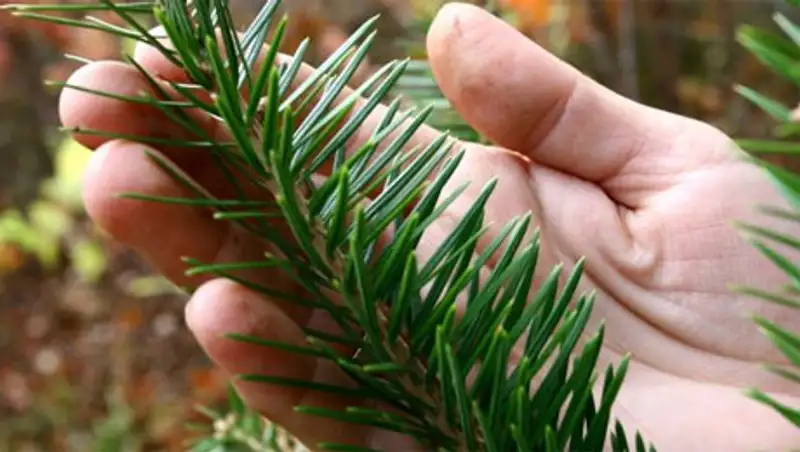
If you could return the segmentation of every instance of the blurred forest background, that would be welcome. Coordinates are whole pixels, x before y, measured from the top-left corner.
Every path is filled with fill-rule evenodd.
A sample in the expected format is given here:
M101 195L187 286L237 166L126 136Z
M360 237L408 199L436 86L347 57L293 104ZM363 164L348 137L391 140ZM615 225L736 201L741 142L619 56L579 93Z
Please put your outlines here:
M185 298L154 274L138 258L94 229L83 213L80 198L80 180L89 152L57 132L57 91L42 84L41 79L64 81L78 64L62 57L67 53L93 59L115 58L130 45L93 32L20 20L0 13L0 162L0 271L0 452L184 450L187 421L198 419L192 409L197 404L215 404L225 398L225 381L216 374L184 328L182 314ZM798 15L781 0L493 0L514 24L541 44L615 90L647 104L711 122L736 137L760 138L772 134L771 120L732 91L734 84L742 84L790 104L797 101L797 87L779 80L744 51L736 41L736 28L744 23L774 29L771 16L778 10L791 17ZM334 49L362 21L380 12L382 30L372 56L372 64L410 54L424 59L423 39L427 23L442 2L434 0L284 0L292 18L286 50L292 50L305 35L313 39L315 59ZM232 0L237 18L245 23L261 5L260 0ZM796 163L778 157L774 160L796 167Z

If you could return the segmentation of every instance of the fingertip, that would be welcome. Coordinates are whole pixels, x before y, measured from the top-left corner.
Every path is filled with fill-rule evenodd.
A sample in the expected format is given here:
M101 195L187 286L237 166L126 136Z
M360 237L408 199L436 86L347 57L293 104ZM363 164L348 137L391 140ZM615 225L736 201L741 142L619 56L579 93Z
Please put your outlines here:
M448 46L453 40L463 36L466 29L471 35L475 30L475 26L488 17L492 17L487 11L472 4L459 2L451 2L445 4L437 13L429 29L426 40L427 49L430 56L446 54Z
M90 129L113 133L128 134L140 134L146 130L142 106L120 99L120 97L134 97L149 91L146 83L134 69L118 61L100 61L83 66L72 74L60 94L58 112L62 125L71 129ZM74 140L91 149L99 147L108 138L86 133L74 133Z
M97 226L115 239L133 248L144 255L168 277L181 284L188 279L183 276L185 265L179 258L188 255L201 259L212 258L219 253L220 245L228 231L226 223L214 221L207 211L194 207L126 198L120 195L131 193L156 197L185 198L192 195L170 175L163 171L150 156L159 152L141 143L119 140L112 140L98 147L83 178L82 193L85 209L88 215Z
M511 84L507 80L522 77L518 70L520 50L529 48L533 43L512 26L485 10L474 5L462 3L448 3L439 11L430 28L426 43L432 71L443 93L464 118L482 132L487 134L484 115L491 119L503 115L498 109L484 107L493 103L505 103L519 93L506 92L505 88ZM497 133L488 133L493 140Z
M95 226L113 239L131 245L131 235L129 225L137 213L125 200L120 199L120 190L124 191L125 181L117 180L114 176L116 155L112 156L118 152L144 152L140 148L132 146L132 143L110 141L98 146L92 154L82 178L82 195L83 205L87 215Z
M212 280L200 286L185 308L186 325L210 359L226 373L232 376L251 375L259 374L301 379L312 379L316 369L316 361L312 358L271 347L238 340L235 336L299 346L307 345L302 330L274 303L255 292L229 280L219 278ZM274 419L288 419L302 392L262 383L239 381L235 384L249 403Z
M312 406L330 410L342 410L348 406L356 406L363 401L346 399L339 395L264 381L256 381L241 377L258 375L339 386L353 385L352 381L332 362L266 345L249 343L231 338L231 334L245 335L258 340L297 346L308 346L304 332L274 301L229 280L216 279L201 286L186 307L186 324L210 359L227 375L235 377L234 386L248 405L267 418L281 425L305 444L315 444L321 441L358 444L362 444L368 429L298 413L294 408L299 405Z
M142 144L120 140L111 140L102 144L95 149L83 177L82 194L86 212L95 224L119 240L130 243L132 236L138 229L133 222L141 212L142 202L122 199L119 195L131 191L141 191L147 194L162 191L163 181L155 168L150 166L146 160L146 152L156 152Z
M231 339L230 335L246 335L296 345L305 345L305 337L298 325L277 305L271 300L254 291L228 279L216 278L201 285L195 292L185 308L185 317L187 326L213 360L227 370L236 373L254 372L254 367L265 367L258 361L266 354L274 357L281 355L278 350L245 343Z
M185 316L187 327L203 345L213 345L230 333L247 334L252 334L255 326L259 324L259 319L268 316L261 305L264 301L254 300L255 294L246 291L240 286L229 280L218 278L209 281L201 285L195 292L185 307Z
M496 144L521 152L529 152L531 146L548 133L581 75L576 69L546 50L510 24L475 5L450 4L443 8L432 25L427 42L431 68L441 90L450 103L471 126Z

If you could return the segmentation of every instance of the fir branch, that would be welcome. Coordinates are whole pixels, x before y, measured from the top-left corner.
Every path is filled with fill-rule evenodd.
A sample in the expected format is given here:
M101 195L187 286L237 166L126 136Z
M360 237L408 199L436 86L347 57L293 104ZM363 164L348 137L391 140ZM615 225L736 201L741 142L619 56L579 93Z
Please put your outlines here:
M800 268L786 255L766 243L771 242L792 251L800 250L800 238L767 228L744 223L737 225L753 246L790 280L790 285L779 292L751 287L733 286L734 291L778 305L794 309L800 309ZM800 78L795 68L800 60L800 28L784 15L776 14L774 19L784 35L776 35L751 26L741 26L738 35L739 42L765 65L776 73L795 83L800 82ZM752 162L761 167L789 204L788 208L778 208L770 206L760 206L761 212L774 219L800 227L800 175L758 158L750 156ZM798 134L796 111L749 88L739 87L738 92L779 123L776 134L782 139ZM754 322L784 356L795 369L800 368L800 335L760 317L755 317ZM794 408L784 405L755 387L745 393L751 398L772 408L800 429L800 407ZM762 140L740 140L743 149L752 152L797 154L798 148L796 144L789 142ZM790 369L767 364L766 369L789 381L800 382L800 374ZM800 6L797 1L791 0L792 6Z
M362 398L393 411L353 406L338 413L304 405L295 409L307 414L401 432L413 437L424 449L461 451L602 450L607 441L612 406L627 371L627 358L618 369L607 368L599 401L593 400L597 361L604 334L602 328L579 348L594 304L593 297L576 294L584 262L579 262L559 291L560 266L553 269L540 290L530 293L539 253L539 236L524 244L531 220L528 214L512 221L478 254L476 245L486 232L485 209L497 182L488 183L428 260L419 263L416 252L424 234L464 190L465 185L445 194L464 153L447 133L422 148L408 149L413 137L437 107L433 106L415 112L401 110L399 101L390 102L367 141L350 150L351 139L374 116L407 71L410 61L395 61L384 66L357 88L348 86L370 50L377 18L370 19L321 65L311 72L301 63L310 42L305 39L291 58L277 55L287 21L282 18L269 40L279 1L268 0L243 34L234 28L229 9L223 0L159 0L151 9L170 42L169 48L134 18L144 6L128 7L103 0L97 5L70 5L70 10L83 12L112 11L127 25L121 28L89 17L62 23L68 26L93 28L149 44L187 72L190 84L161 83L132 59L127 59L150 84L155 95L147 100L93 92L127 102L150 105L196 137L192 139L151 138L74 128L69 132L135 140L156 145L197 148L209 152L238 193L234 199L217 199L168 162L153 156L161 168L195 195L189 199L159 198L128 194L129 198L209 209L215 219L236 222L271 245L262 260L211 265L186 257L187 275L210 274L226 278L269 297L327 311L341 329L338 336L307 329L307 346L299 347L234 334L230 339L332 361L358 384L347 388L267 375L240 375L240 379ZM254 268L278 270L305 289L307 297L282 292L236 277L230 272ZM230 135L227 143L210 138L203 127L183 112L183 108L203 111ZM65 9L11 5L5 8L41 21L40 11L59 12ZM610 441L615 450L627 450L629 443L619 424ZM251 200L245 193L244 182L261 189L266 201ZM279 218L293 236L289 244L268 220ZM312 446L330 450L367 450L351 445L325 443ZM519 363L511 363L511 352L516 347L523 352ZM457 300L467 297L464 312L456 318ZM347 344L352 352L335 351L328 343ZM324 183L315 180L324 167L329 170ZM497 255L493 268L485 265ZM178 96L166 92L167 84Z
M248 409L233 388L228 387L228 408L225 413L200 406L195 409L211 421L211 430L205 438L189 441L188 446L192 452L218 452L222 450L234 450L250 452L309 452L306 448L278 426L262 418L256 413ZM196 429L202 431L208 430L207 425L198 425Z

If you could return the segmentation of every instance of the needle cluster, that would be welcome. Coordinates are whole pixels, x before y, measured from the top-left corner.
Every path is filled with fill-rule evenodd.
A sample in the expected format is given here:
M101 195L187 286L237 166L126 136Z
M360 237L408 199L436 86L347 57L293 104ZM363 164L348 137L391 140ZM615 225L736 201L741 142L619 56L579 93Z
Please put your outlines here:
M412 138L430 116L433 108L405 109L399 99L387 100L410 61L389 62L358 87L350 86L374 39L375 18L358 28L341 47L313 71L302 63L310 41L303 41L292 56L279 53L288 19L277 15L279 0L269 0L242 33L236 29L226 0L166 0L125 3L102 0L94 4L10 5L16 15L102 31L148 44L185 71L191 83L160 81L130 57L125 59L150 81L152 94L125 98L99 91L92 94L153 106L193 135L192 140L168 140L145 137L121 137L161 145L201 148L210 154L237 189L235 198L219 199L188 178L162 157L151 155L163 169L195 194L189 198L156 198L131 193L124 196L145 201L188 205L210 209L218 221L235 222L270 245L259 260L214 265L186 257L190 274L210 274L238 282L269 297L327 312L337 332L306 330L307 344L298 346L233 334L231 339L331 361L358 384L342 387L269 375L240 375L240 379L343 395L356 402L341 412L314 406L296 406L300 412L402 433L414 438L424 450L461 451L599 451L610 444L613 450L655 450L639 437L629 442L621 425L613 421L611 409L626 374L628 360L599 374L596 369L604 335L603 327L588 336L585 332L595 296L577 293L583 262L566 275L562 266L538 270L550 274L534 290L532 282L540 250L538 234L531 235L530 214L512 220L495 236L486 238L485 208L497 183L488 182L450 232L423 261L417 254L423 236L467 187L451 185L464 153L447 134L423 146L412 147ZM236 276L238 270L273 269L303 288L302 294L286 293ZM230 139L214 139L196 119L198 110L219 123ZM370 450L353 445L324 443L307 446L322 450ZM114 25L92 15L102 11L115 13L125 26ZM165 35L155 35L142 18L154 17ZM82 19L67 18L62 12L83 13ZM108 134L81 128L80 134ZM352 146L355 135L368 136Z

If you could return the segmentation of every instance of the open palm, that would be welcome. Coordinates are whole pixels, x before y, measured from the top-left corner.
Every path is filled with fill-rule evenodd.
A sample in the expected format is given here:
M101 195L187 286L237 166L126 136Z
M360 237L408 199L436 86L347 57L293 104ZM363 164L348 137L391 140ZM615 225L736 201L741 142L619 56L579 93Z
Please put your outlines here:
M779 450L800 446L800 432L776 414L742 395L742 387L755 386L800 405L800 391L761 369L763 362L780 363L780 355L762 336L749 317L755 312L791 328L800 328L800 317L794 312L730 294L731 282L772 288L785 282L732 227L733 220L762 221L753 214L757 203L780 204L780 198L760 171L742 160L727 136L708 125L636 104L601 87L492 16L473 6L451 4L443 9L430 31L428 49L434 71L444 93L467 121L495 143L495 148L470 144L453 184L471 180L471 189L431 228L422 245L422 255L444 237L481 187L493 177L500 181L487 210L491 234L513 217L531 211L543 237L540 270L562 262L569 266L582 256L588 257L583 289L599 293L594 319L608 325L604 362L613 362L629 352L634 358L614 415L665 451L718 451ZM239 261L263 256L263 242L226 222L216 222L201 209L118 199L115 193L132 191L161 196L185 196L184 188L144 156L154 150L138 143L79 135L78 140L96 151L84 186L88 212L99 226L145 255L159 270L179 285L200 285L187 308L187 322L203 348L220 367L231 373L263 373L329 381L344 378L328 365L315 360L225 340L220 335L234 331L300 345L305 340L300 325L325 323L325 319L306 309L267 299L229 281L185 277L181 256L189 255L208 262ZM291 411L297 403L335 407L347 402L332 396L249 383L238 384L247 402L306 442L333 441L357 443L387 450L409 450L404 438L308 417ZM66 89L61 104L63 123L120 133L168 137L183 133L150 108ZM118 62L98 62L80 69L69 83L131 96L148 88L148 83L134 68ZM208 190L221 195L231 190L209 157L190 149L163 148L158 150ZM151 49L143 46L135 54L140 63L166 80L184 77ZM289 284L268 272L253 272L244 276L274 286ZM439 132L425 128L414 140L429 143ZM218 131L206 117L211 132Z

